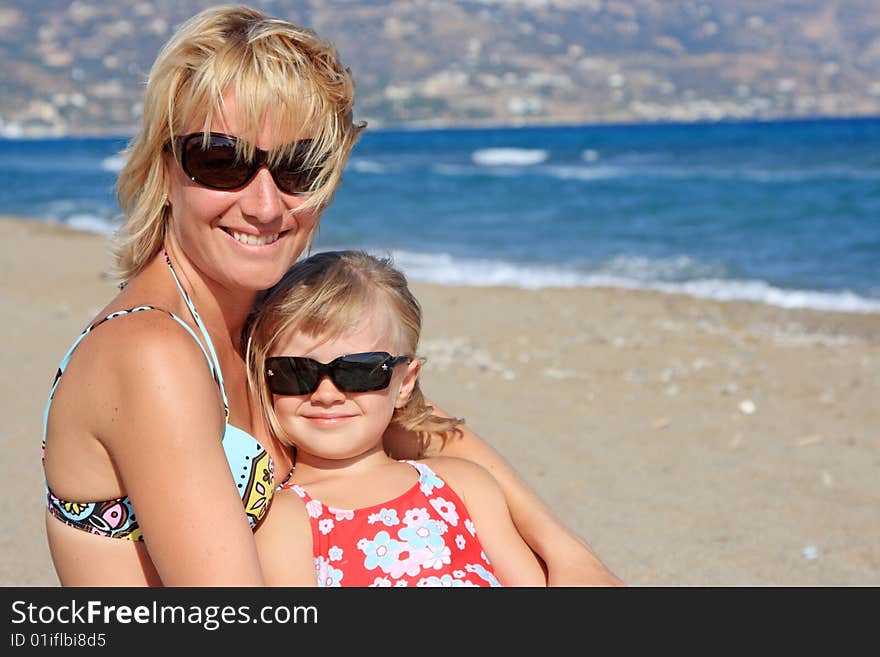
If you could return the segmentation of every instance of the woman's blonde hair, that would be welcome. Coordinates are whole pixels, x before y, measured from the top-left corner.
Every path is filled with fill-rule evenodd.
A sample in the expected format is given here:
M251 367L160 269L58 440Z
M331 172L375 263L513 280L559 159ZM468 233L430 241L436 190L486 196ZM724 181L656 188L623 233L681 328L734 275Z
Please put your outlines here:
M170 211L166 203L167 182L163 155L168 152L177 157L173 139L198 121L207 136L215 114L223 109L223 95L229 91L235 94L243 157L253 158L256 138L266 124L281 139L312 138L307 165L318 165L322 169L307 200L297 210L321 210L330 202L340 180L345 163L365 124L353 122L354 86L350 71L342 65L334 46L318 37L313 31L267 15L246 6L222 5L205 10L185 22L160 51L149 75L145 93L142 128L126 147L126 162L117 180L117 199L127 219L119 232L116 254L116 271L124 281L138 273L162 247ZM272 163L293 155L294 142L272 150Z
M247 371L251 394L260 401L266 421L273 436L285 444L293 442L283 429L274 411L273 400L265 375L265 362L280 338L292 331L320 338L333 339L356 329L370 311L378 306L386 307L396 333L395 341L400 351L396 355L406 355L415 358L421 330L422 316L420 304L409 289L404 275L393 266L390 259L374 257L362 251L330 251L318 253L293 265L277 284L267 291L255 306L245 330ZM417 380L407 403L395 411L391 421L417 433L423 441L429 434L442 434L445 439L462 423L462 419L437 416L426 402Z

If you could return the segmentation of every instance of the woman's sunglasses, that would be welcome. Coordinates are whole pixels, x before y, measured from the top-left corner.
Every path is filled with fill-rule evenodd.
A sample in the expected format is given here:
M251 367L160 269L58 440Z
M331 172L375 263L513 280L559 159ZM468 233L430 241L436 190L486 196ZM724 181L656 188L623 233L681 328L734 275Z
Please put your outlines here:
M239 188L247 184L262 166L267 166L278 188L284 193L298 195L310 192L321 171L321 166L306 166L311 140L301 140L295 144L292 156L272 166L268 164L268 151L255 149L255 158L250 161L242 160L235 149L239 138L219 133L210 133L206 143L203 133L194 133L173 138L177 144L182 169L192 180L208 188L219 190L230 190Z
M325 364L310 358L293 356L279 356L267 358L265 371L270 391L274 394L283 395L300 395L313 393L318 387L323 377L329 377L339 391L353 393L383 390L389 386L394 369L397 365L413 360L407 356L392 356L386 352L365 352L341 356Z

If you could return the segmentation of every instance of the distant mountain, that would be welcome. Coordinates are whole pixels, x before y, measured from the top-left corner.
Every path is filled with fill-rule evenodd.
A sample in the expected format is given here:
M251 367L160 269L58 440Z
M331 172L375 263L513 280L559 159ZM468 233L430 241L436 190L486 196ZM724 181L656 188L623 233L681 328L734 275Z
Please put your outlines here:
M792 117L880 115L880 0L404 0L298 1L266 0L251 5L313 28L336 44L358 84L357 115L376 125L520 124L787 118ZM129 134L137 123L144 80L155 55L177 24L211 3L197 0L74 0L5 0L0 7L0 134Z

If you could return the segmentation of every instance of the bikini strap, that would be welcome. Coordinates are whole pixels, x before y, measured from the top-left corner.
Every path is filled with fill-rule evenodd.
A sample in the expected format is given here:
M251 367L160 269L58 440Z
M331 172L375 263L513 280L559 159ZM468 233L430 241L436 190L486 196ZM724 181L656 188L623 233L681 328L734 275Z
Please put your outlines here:
M214 376L220 388L227 423L229 418L229 406L219 361L210 336L195 307L179 280L173 267L169 256L167 250L163 249L163 255L177 287L197 325L210 352L213 365Z

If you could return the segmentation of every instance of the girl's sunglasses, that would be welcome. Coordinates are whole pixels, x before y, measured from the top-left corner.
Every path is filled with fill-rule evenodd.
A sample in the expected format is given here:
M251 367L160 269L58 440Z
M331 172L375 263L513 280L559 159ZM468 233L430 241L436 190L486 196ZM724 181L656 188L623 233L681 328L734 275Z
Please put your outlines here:
M312 140L303 140L296 143L292 157L272 166L268 166L268 151L256 148L254 161L244 161L236 153L238 138L220 133L210 133L206 144L202 132L175 137L180 155L180 163L183 170L192 180L206 187L218 190L230 190L242 187L248 183L262 166L267 166L278 188L285 193L294 195L307 194L322 170L320 166L309 167L304 163Z
M407 356L392 356L386 352L365 352L341 356L325 364L310 358L293 356L267 357L265 370L269 389L273 394L284 395L300 395L314 393L324 376L329 377L339 391L353 393L383 390L389 386L394 369L397 365L413 360Z

